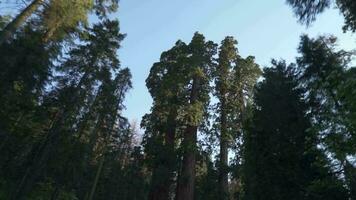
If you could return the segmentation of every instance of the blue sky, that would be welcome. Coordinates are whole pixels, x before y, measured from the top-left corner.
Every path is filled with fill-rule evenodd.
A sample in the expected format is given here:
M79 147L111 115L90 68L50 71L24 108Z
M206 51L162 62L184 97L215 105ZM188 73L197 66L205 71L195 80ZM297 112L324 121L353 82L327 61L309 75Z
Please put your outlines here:
M331 9L318 16L317 21L308 28L298 23L289 6L285 4L285 0L121 0L119 11L117 15L120 21L122 32L128 34L122 45L122 49L118 52L123 67L130 67L133 77L133 88L127 96L126 102L127 110L123 113L131 120L135 119L140 120L144 113L149 112L152 101L145 85L145 80L153 63L158 61L161 52L171 48L178 39L189 42L193 35L197 31L204 34L206 38L218 43L226 36L234 36L239 42L238 47L240 54L244 56L252 55L256 57L256 62L261 66L268 66L272 58L282 58L292 63L297 55L297 48L300 35L304 33L313 36L328 34L333 34L339 38L340 47L349 50L356 47L356 34L342 33L343 18L336 9Z

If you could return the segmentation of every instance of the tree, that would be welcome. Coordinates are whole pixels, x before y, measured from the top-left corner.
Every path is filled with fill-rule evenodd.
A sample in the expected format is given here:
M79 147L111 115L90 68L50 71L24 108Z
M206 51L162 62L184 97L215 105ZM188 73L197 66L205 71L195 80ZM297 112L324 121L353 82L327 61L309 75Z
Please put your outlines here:
M1 30L0 35L0 45L1 45L7 40L12 37L12 36L14 33L18 28L20 26L29 18L31 14L35 12L41 5L44 1L45 0L34 0L23 10L9 23Z
M198 127L200 126L205 111L209 101L209 93L210 71L214 65L213 60L213 56L216 52L216 44L210 41L206 42L204 36L196 32L189 46L189 58L183 67L187 67L188 71L187 77L189 77L188 87L189 95L185 103L185 107L182 114L186 123L186 127L183 136L183 141L182 145L183 151L182 167L179 176L177 188L177 200L191 200L194 198L195 176L196 148Z
M66 75L61 77L58 83L58 90L53 90L44 100L43 105L54 117L48 121L49 125L45 124L41 131L41 140L32 149L29 155L23 175L18 182L18 187L13 193L15 199L20 198L33 188L37 179L42 176L47 164L51 162L51 155L56 153L60 149L62 142L68 140L71 136L74 127L78 118L83 110L83 105L96 94L95 89L97 83L103 84L105 80L110 76L111 71L115 71L119 70L119 62L116 56L116 52L124 35L119 34L118 22L106 20L102 23L94 26L89 32L87 43L82 44L77 48L75 48L70 52L71 58L64 63L62 67L62 74Z
M100 159L99 164L91 190L88 197L88 200L92 200L94 197L95 191L103 170L106 155L110 150L110 143L115 143L113 142L117 139L114 135L115 131L116 131L115 126L122 127L121 120L118 120L118 118L123 118L120 115L125 94L131 86L130 80L131 76L128 70L128 68L117 75L114 81L111 80L111 74L108 70L101 75L107 79L104 79L102 85L99 92L98 102L98 110L95 111L99 114L97 124L96 123L97 129L95 134L97 134L96 139L98 142L97 147L99 150Z
M244 198L249 200L260 199L347 199L345 188L343 188L342 182L332 173L325 155L317 148L317 135L312 131L310 120L307 114L307 105L303 100L303 90L298 88L298 84L295 71L293 66L286 66L285 62L272 61L273 67L264 69L264 80L258 84L255 96L255 105L252 118L250 122L245 135L244 154Z
M219 186L218 179L219 173L217 169L214 165L214 163L211 159L211 153L203 150L199 148L199 152L197 156L197 164L196 187L195 198L193 199L202 200L211 200L220 199L221 197L219 191Z
M296 59L299 67L301 76L300 78L302 86L307 89L307 99L313 119L314 128L319 132L319 136L322 144L326 149L326 151L331 153L333 158L339 161L338 167L340 171L345 171L348 167L350 172L355 171L349 168L354 166L348 157L355 155L356 151L355 145L356 141L355 136L356 132L355 115L355 104L356 100L351 88L355 88L355 77L354 68L350 67L351 57L354 53L341 50L336 50L336 38L332 37L320 37L316 39L312 39L305 35L301 37L299 48L301 56ZM354 177L354 175L349 174L350 177Z
M229 141L231 141L231 134L228 133L229 131L228 115L231 110L229 106L228 97L230 93L231 87L231 72L233 67L233 63L237 60L237 49L236 47L237 41L230 37L226 37L221 43L220 49L219 53L218 64L216 71L216 95L219 100L218 107L218 111L220 115L218 120L220 128L220 138L219 177L219 183L220 199L228 199L228 152Z
M218 65L215 74L215 94L219 100L216 106L217 112L219 116L216 120L215 125L219 127L220 137L219 171L219 183L220 199L227 199L229 196L229 190L228 175L229 171L228 154L228 150L232 145L232 141L242 141L242 126L244 119L246 105L250 103L252 98L253 88L261 72L258 66L254 61L254 57L250 56L245 59L239 56L236 47L237 41L232 37L226 37L221 43L218 61ZM236 151L235 153L238 158L240 152Z
M356 29L356 2L352 0L287 0L287 2L294 10L294 12L299 19L299 21L308 25L315 20L317 15L321 13L326 9L330 7L334 4L340 11L344 16L345 20L345 24L343 27L344 32L345 31L349 30L355 33Z
M84 24L86 26L88 14L94 10L99 18L107 18L107 14L117 11L118 5L118 0L32 0L28 5L15 16L13 20L6 25L0 32L0 45L12 38L16 32L28 19L39 11L37 16L41 18L40 27L44 31L42 42L46 43L52 40L57 41L62 39L66 36L71 35L69 34L78 32L78 27Z
M50 73L53 68L51 61L54 58L53 53L58 48L46 48L46 46L37 42L41 40L41 34L30 25L18 32L18 37L11 43L0 46L0 70L0 86L0 100L1 104L0 109L0 133L1 139L0 148L3 153L0 160L1 170L1 175L6 180L6 184L12 189L15 187L14 180L18 179L22 171L22 167L34 142L38 139L41 132L48 122L48 117L44 116L43 111L40 105L46 86L50 79ZM10 189L5 192L11 193Z
M186 74L186 70L184 67L184 60L187 59L188 51L188 46L179 40L172 49L162 53L160 61L154 64L151 69L148 77L146 80L146 84L154 101L154 105L152 107L152 112L148 115L143 126L146 130L146 135L151 142L148 142L145 146L147 151L152 157L152 178L149 199L153 199L157 200L162 199L169 199L172 184L177 166L176 165L177 160L176 143L178 132L178 110L184 103L184 99L186 95L185 86L189 80Z

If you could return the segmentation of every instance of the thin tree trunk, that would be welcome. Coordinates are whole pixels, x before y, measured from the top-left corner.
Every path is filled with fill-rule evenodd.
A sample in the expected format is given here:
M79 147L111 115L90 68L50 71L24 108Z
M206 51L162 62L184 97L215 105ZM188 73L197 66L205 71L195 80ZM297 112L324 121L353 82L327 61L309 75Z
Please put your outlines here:
M31 16L31 14L35 12L38 8L44 1L45 0L33 0L31 3L8 24L7 25L0 33L0 44L1 46L4 42L12 37L14 33L18 28L20 26Z
M196 154L197 131L198 125L188 125L186 130L184 134L183 144L184 150L183 158L182 169L178 182L177 191L177 200L194 200L195 175L196 171L195 172ZM190 104L194 105L196 103L197 99L200 82L199 77L194 77L193 82L190 98Z
M228 199L228 142L227 125L226 104L225 99L222 99L221 104L221 118L220 141L220 145L219 176L219 191L221 200L225 200Z
M104 153L100 161L99 166L96 173L95 179L90 192L88 200L93 200L95 192L99 179L101 175L102 169L104 164L105 158L105 156Z
M95 178L87 200L93 200L97 185L101 176L105 160L105 155L107 152L107 141L109 140L109 136L107 135L108 136L104 137L104 148L102 157L100 161L99 166L97 170ZM116 118L112 121L114 122L112 125L111 123L111 128L109 132L111 132L115 125L115 122L117 120L117 116L114 117ZM119 102L121 102L121 99L123 94L123 90L120 90L119 95ZM117 104L114 108L115 112L116 111L118 110L118 106ZM99 119L98 125L102 125L103 124L99 122L103 120L101 120ZM103 117L102 114L101 117ZM105 124L104 125L105 127Z

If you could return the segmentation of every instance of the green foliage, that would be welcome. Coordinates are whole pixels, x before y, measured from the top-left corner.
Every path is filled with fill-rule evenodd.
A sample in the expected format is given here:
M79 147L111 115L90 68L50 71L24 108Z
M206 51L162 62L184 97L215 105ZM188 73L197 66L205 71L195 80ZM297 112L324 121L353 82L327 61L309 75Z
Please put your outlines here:
M52 0L45 7L42 18L43 20L43 25L45 28L45 36L44 40L55 39L60 39L72 32L76 32L76 28L81 24L86 25L88 24L87 19L89 11L93 8L93 0Z
M321 13L326 9L330 7L335 6L340 10L340 12L344 17L345 21L345 25L343 26L343 30L346 31L351 30L349 31L356 32L356 2L353 0L287 0L287 3L293 8L294 12L299 19L299 21L308 25L315 20L317 15Z
M42 43L60 42L64 39L70 38L73 34L81 33L83 27L87 27L88 23L88 15L94 12L99 19L108 19L107 15L113 12L116 12L118 8L118 0L51 0L47 1L43 0L31 0L24 9L20 10L16 16L12 20L7 20L5 21L1 20L0 27L4 27L0 34L0 44L10 40L16 36L16 32L28 22L35 23L38 29L42 30L43 34L42 39Z
M347 199L347 193L340 180L333 174L328 166L328 161L323 154L317 147L317 136L314 131L309 131L311 127L310 120L306 114L307 109L307 105L303 100L303 90L299 89L295 71L291 65L287 67L285 63L273 61L274 67L264 69L264 80L258 84L255 99L255 107L252 119L249 123L245 137L244 152L244 198L249 200L260 199Z
M59 200L78 200L78 199L73 193L64 191L59 189L56 190L58 191L55 191L56 189L54 185L53 181L49 180L45 181L47 182L39 183L37 189L30 194L28 195L28 199L33 200L46 200L51 198L54 193L58 193L56 198Z
M195 189L196 189L195 198L193 199L202 200L213 200L221 198L219 195L218 188L219 188L218 183L218 172L216 168L214 167L214 163L211 159L211 155L210 155L206 152L202 151L198 156L197 161L197 181Z
M202 102L195 102L197 103L186 105L186 106L181 109L183 110L178 111L178 119L179 119L186 123L185 124L193 126L199 126L201 123L203 119L203 113L204 109L202 104L200 103Z
M297 60L300 69L301 77L301 83L307 90L307 98L313 120L314 128L317 131L322 144L333 159L338 160L338 168L344 170L344 176L350 176L352 181L347 184L351 184L354 179L354 172L348 174L346 168L350 171L354 171L355 166L351 164L348 157L352 157L356 154L355 137L356 130L355 121L355 97L354 93L355 83L355 77L354 68L350 66L353 53L340 50L336 50L336 38L332 37L320 37L316 39L312 39L306 36L302 36L301 42L299 48L301 55ZM352 187L348 185L350 192Z
M355 155L355 149L354 144L355 140L354 137L356 128L353 121L355 112L354 105L354 96L350 90L350 87L354 87L354 81L355 77L353 73L354 69L349 67L352 52L336 51L335 38L331 37L322 37L315 39L311 39L306 36L302 36L299 50L302 55L297 61L301 71L302 82L308 91L308 99L311 109L313 115L317 121L315 125L323 134L322 136L325 140L325 144L331 148L330 150L336 154L337 159L343 160L348 155Z
M120 67L120 63L117 57L117 52L124 37L120 32L118 21L106 18L83 29L85 37L76 38L72 42L68 52L61 52L62 43L50 45L43 41L44 33L38 27L36 23L30 23L16 32L16 37L0 47L1 73L0 95L1 105L0 135L1 139L0 148L3 153L0 160L0 172L1 176L0 195L4 199L84 199L93 191L94 199L105 199L120 198L126 195L126 199L131 199L131 193L137 193L136 199L143 199L147 194L147 181L143 163L143 155L141 151L134 148L133 139L134 135L127 120L122 114L126 92L132 87L130 69ZM55 26L56 20L63 20L59 22L65 36L72 32L67 29L85 22L88 10L92 6L89 1L82 2L62 1L52 1L44 10L45 18L49 24ZM106 158L101 171L97 173L103 157ZM99 174L98 182L94 181L94 174ZM114 187L126 184L127 188ZM113 180L110 176L117 176L118 180ZM96 189L90 190L94 184ZM49 29L48 25L41 24ZM132 184L126 183L132 180ZM75 4L65 4L71 2Z
M152 200L233 199L255 200L259 199L334 200L354 200L356 177L355 165L356 141L356 70L351 64L354 53L336 49L336 38L323 36L313 39L302 35L296 65L272 60L272 68L265 68L262 81L258 82L261 71L253 56L241 57L238 53L236 40L228 35L219 46L196 32L189 44L178 40L173 47L161 54L159 61L152 65L146 84L153 100L151 111L142 118L141 126L145 131L141 145L136 141L140 135L123 115L126 94L132 87L130 69L121 67L117 54L125 35L120 32L119 22L108 17L118 9L118 0L34 0L12 20L10 16L0 16L1 35L8 35L0 38L0 186L0 199L55 199L59 200L94 199ZM300 20L308 24L315 20L316 15L332 5L333 1L325 0L315 1L289 0ZM355 31L355 3L351 0L336 0L335 4L345 17L345 30ZM88 16L95 13L95 24L88 23ZM219 137L219 146L213 139Z

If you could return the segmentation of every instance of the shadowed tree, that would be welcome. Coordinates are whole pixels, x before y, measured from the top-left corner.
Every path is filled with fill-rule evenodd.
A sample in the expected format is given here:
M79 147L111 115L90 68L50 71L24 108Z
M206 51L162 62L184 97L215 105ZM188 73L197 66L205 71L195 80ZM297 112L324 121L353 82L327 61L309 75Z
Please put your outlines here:
M252 200L269 199L273 200L292 199L331 199L347 199L347 193L342 183L332 172L328 161L325 156L317 147L317 135L313 130L307 112L308 106L303 100L303 90L299 88L295 71L292 66L288 66L283 62L272 61L273 67L264 69L264 80L258 84L255 99L255 105L252 118L244 136L244 199Z
M300 79L302 86L307 89L307 100L309 104L314 127L320 134L321 142L326 149L326 151L331 153L333 158L339 161L338 168L346 174L343 175L351 177L348 183L355 182L354 176L355 170L354 156L356 153L356 125L355 121L356 105L356 99L353 91L356 85L356 79L355 68L351 66L351 59L354 53L341 50L336 50L336 38L331 36L329 37L321 37L313 39L305 35L301 37L299 48L301 56L296 59L300 70ZM349 186L350 190L353 187Z
M177 117L178 113L178 108L182 106L185 95L184 91L184 87L188 80L184 66L184 62L187 58L188 48L186 44L178 40L173 48L167 51L162 53L160 61L154 64L151 69L148 77L146 80L146 84L153 99L153 104L151 113L147 115L142 125L146 130L147 143L145 145L147 153L151 156L152 168L152 177L150 190L148 199L155 200L166 200L170 198L171 188L177 166L176 164L177 160L176 146L177 132L178 130L177 125L178 121Z

